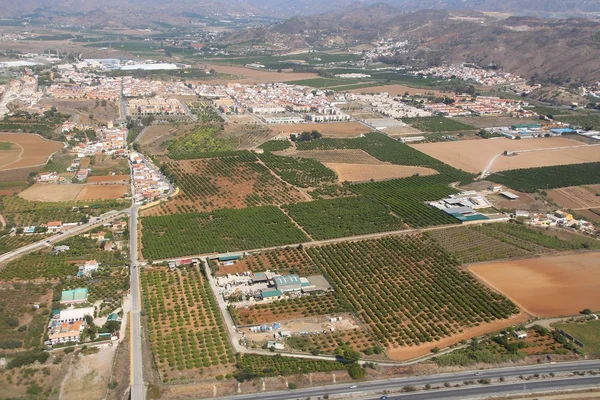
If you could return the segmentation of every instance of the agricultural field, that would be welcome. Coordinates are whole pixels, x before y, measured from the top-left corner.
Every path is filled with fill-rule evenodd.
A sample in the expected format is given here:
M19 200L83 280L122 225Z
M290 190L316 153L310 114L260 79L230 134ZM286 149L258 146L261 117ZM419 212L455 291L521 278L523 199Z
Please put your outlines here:
M586 320L580 319L584 321L570 321L562 323L553 324L552 328L563 330L584 344L583 351L591 357L598 357L600 354L600 320Z
M461 264L465 264L490 261L498 259L504 259L530 256L532 253L520 248L485 235L476 228L466 227L457 227L431 231L426 233L447 251L457 257Z
M516 190L528 193L534 192L538 190L545 190L566 187L595 184L600 184L600 162L553 166L540 168L518 169L490 175L488 179L494 182L507 186ZM600 157L600 147L596 147L596 151Z
M592 113L586 114L582 113L578 113L573 115L554 115L554 118L558 121L567 123L574 126L578 126L586 130L600 130L600 116L596 113Z
M67 245L71 249L61 254L52 254L51 249L47 249L37 252L25 255L19 258L9 262L0 270L0 279L18 281L39 279L48 280L59 279L64 278L69 275L77 275L78 267L86 261L96 259L102 266L111 267L121 267L125 266L127 262L127 258L124 253L115 251L104 251L100 249L96 241L82 236L75 236L58 243L60 245Z
M260 145L259 148L264 149L262 150L270 152L275 151L282 151L287 149L291 147L292 145L290 141L286 140L270 140Z
M226 209L218 210L208 213L192 213L163 216L151 216L142 218L142 236L143 254L146 259L161 259L180 256L242 250L247 250L305 242L309 239L286 216L281 210L273 206L265 206L241 209Z
M314 360L292 357L287 357L279 355L271 356L251 354L241 354L237 356L237 364L238 370L235 375L237 379L241 381L254 379L259 377L280 376L298 374L305 374L313 372L320 372L341 371L347 369L347 365L338 361Z
M66 171L66 170L72 163L75 158L67 149L63 149L63 150L54 154L50 160L42 169L43 172L56 172L61 173Z
M118 200L109 200L70 202L50 202L28 201L18 197L1 196L0 199L0 212L5 218L9 225L22 226L39 225L46 222L59 220L63 222L80 222L87 219L90 216L97 216L111 210L119 210L128 207L129 203Z
M544 254L548 254L558 251L600 249L600 244L590 238L573 233L539 229L513 223L496 223L473 226L451 228L432 231L426 233L450 253L454 255L464 264L514 258L533 257Z
M438 173L437 171L429 168L414 166L405 166L382 163L378 165L343 163L326 163L325 166L335 172L340 182L347 182L356 183L372 181L377 181L393 179L407 178L416 175L423 176L434 175Z
M42 335L50 315L49 308L51 304L53 293L51 285L47 284L0 284L0 351L9 350L25 350L41 346ZM33 307L37 302L41 307L35 311Z
M0 133L0 142L11 143L11 150L0 150L0 171L9 170L39 166L43 166L46 162L49 156L63 147L63 143L47 140L37 135L20 133Z
M305 201L309 198L294 187L287 184L276 177L251 152L239 152L232 156L172 162L165 163L161 168L165 175L181 189L181 193L170 202L146 211L144 215L166 215L174 213L201 211L211 211L222 208L240 208L264 205L278 205L291 202Z
M197 116L200 123L220 123L224 122L223 120L210 103L203 101L192 101L186 103L192 113Z
M207 153L215 153L231 151L235 150L236 144L234 140L228 139L217 138L217 134L221 131L221 126L199 126L192 131L177 139L168 146L168 153L169 157L175 160L179 160L200 158Z
M419 227L457 223L458 221L444 212L429 206L424 202L440 199L457 192L449 186L449 178L442 175L422 176L401 179L352 185L351 189L355 192L369 198L374 198L407 224L412 227Z
M414 144L411 147L456 168L473 173L481 173L493 158L507 150L513 152L546 149L558 147L566 147L581 146L580 142L560 137L521 140L499 139L489 140L479 139L432 143ZM539 166L535 164L537 157L545 158L547 163L553 163L558 161L548 157L548 151L519 154L515 156L502 156L497 158L492 165L492 171L496 172L508 169L525 168L529 166ZM580 153L586 147L579 147L572 150ZM565 149L559 151L564 153Z
M281 249L269 250L246 256L232 265L228 266L220 266L216 272L216 276L224 276L228 274L242 273L246 271L259 272L269 270L276 273L285 274L297 274L301 276L318 275L320 273L313 261L308 256L304 251L293 247L288 247Z
M575 186L551 190L547 191L549 199L561 205L562 207L573 210L579 210L593 208L600 208L600 185L592 185L588 186Z
M597 271L600 267L600 258L597 252L554 256L532 259L498 262L470 266L469 269L484 282L505 295L527 312L537 317L551 317L575 315L585 308L596 310L600 309L600 299L597 295L597 289L600 282L600 275Z
M266 164L268 168L273 171L285 181L293 185L304 188L315 187L325 184L337 183L337 178L336 173L319 162L309 158L296 158L279 156L268 153L259 155L260 160Z
M414 118L404 118L402 121L420 131L425 132L437 133L442 132L455 132L472 130L476 129L473 126L465 124L449 118L443 117L418 117Z
M294 133L300 133L304 131L318 130L325 138L356 138L361 134L365 134L372 131L372 129L358 122L334 122L332 123L305 123L300 125L292 124L277 125L271 127L273 134L281 135L283 134L288 135Z
M19 197L29 201L40 202L64 202L119 199L129 191L129 185L93 185L71 184L36 183L19 194Z
M108 155L96 155L91 158L91 176L121 175L129 175L130 171L128 160L124 158L113 157Z
M388 349L388 355L395 360L412 358L427 353L435 346L442 347L472 336L474 332L480 334L514 324L513 316L519 312L518 308L503 296L488 289L460 267L459 263L427 236L417 235L386 237L382 239L342 243L305 249L336 289L336 293L340 298L370 330L378 342Z
M587 250L600 250L600 243L592 238L574 233L549 229L531 228L521 224L513 223L497 223L493 224L484 224L471 228L477 230L488 236L520 248L535 254L544 254L552 251Z
M459 181L466 183L471 181L473 177L471 174L452 167L422 152L379 133L370 133L360 138L350 139L330 139L326 138L305 142L297 143L297 150L302 151L325 150L362 150L381 161L399 165L427 167L437 170L441 174L448 177L448 182Z
M347 310L343 303L333 293L321 296L308 296L291 299L276 300L272 302L263 304L258 304L251 307L229 308L237 326L263 324L286 320L343 312Z
M143 269L141 276L141 285L143 293L144 308L148 317L148 328L153 355L163 382L192 379L199 376L212 377L233 372L235 360L218 306L208 282L196 268L190 268L173 274L164 269Z
M0 255L27 245L33 243L40 241L49 236L45 234L21 234L12 236L10 235L5 235L0 237Z
M365 196L324 200L317 200L313 202L290 204L283 207L288 213L314 240L319 240L373 233L400 230L405 228L403 221L391 213L388 207Z
M332 333L314 335L298 336L292 336L286 340L286 345L296 350L324 355L335 355L338 348L345 345L356 351L361 352L370 358L386 359L383 348L376 343L370 335L361 329L351 329L349 330L337 330Z

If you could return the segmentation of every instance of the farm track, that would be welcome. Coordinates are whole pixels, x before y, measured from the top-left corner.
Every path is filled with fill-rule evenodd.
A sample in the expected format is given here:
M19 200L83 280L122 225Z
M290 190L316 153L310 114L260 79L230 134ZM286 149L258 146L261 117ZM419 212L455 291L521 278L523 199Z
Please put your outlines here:
M540 152L556 150L561 150L579 148L584 148L600 146L600 144L587 144L583 145L569 146L564 146L549 148L532 149L511 151L512 154L530 153L535 152ZM487 165L484 170L481 174L478 179L484 179L492 173L491 169L498 157L502 156L503 152L494 156Z

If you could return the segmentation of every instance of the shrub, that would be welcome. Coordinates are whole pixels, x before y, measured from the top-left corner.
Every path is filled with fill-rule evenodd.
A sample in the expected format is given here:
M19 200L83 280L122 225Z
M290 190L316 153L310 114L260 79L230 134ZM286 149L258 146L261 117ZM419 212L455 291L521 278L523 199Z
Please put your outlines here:
M348 369L349 374L352 379L362 379L365 375L365 369L361 367L358 363L353 363Z
M41 364L45 363L49 356L49 354L43 351L33 351L31 352L21 353L16 356L12 360L7 363L7 369L11 369L22 366L31 364L37 361L41 363Z
M292 382L293 383L289 383L288 386L288 388L293 390L296 389L297 389L297 384Z
M3 349L13 349L21 347L23 343L19 340L13 339L6 339L0 341L0 348Z

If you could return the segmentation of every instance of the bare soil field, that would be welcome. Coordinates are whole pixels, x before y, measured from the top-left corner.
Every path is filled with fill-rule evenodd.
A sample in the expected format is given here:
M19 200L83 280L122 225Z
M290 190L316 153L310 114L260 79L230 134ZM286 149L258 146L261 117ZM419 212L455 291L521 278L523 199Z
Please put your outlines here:
M416 88L398 84L394 84L392 85L376 86L364 88L359 88L350 90L350 92L355 93L379 93L386 92L393 96L400 95L404 95L407 91L411 95L424 95L427 93L432 93L435 95L439 95L441 92L437 90L430 89Z
M414 148L457 168L474 173L482 172L494 157L502 153L506 150L517 151L579 146L581 143L560 137L514 140L501 138L497 139L479 139L450 142L445 142L418 144L410 145ZM513 169L588 162L593 161L600 161L600 147L577 147L573 149L551 150L519 154L514 156L500 156L494 161L491 172Z
M89 183L108 183L125 182L129 181L129 175L108 175L106 176L93 176L88 178L87 181Z
M47 100L42 100L41 104L45 105L54 106L58 109L58 111L73 115L79 115L79 122L83 124L113 121L119 117L119 111L117 105L113 102L108 101L105 108L102 104L100 99L97 107L96 104L96 100L86 100L82 99L72 100L65 100L49 99ZM90 113L94 118L92 122L89 117Z
M279 82L290 81L316 78L320 77L315 73L307 73L279 72L267 70L259 70L236 66L214 65L206 64L206 70L214 69L218 73L234 75L246 78L242 81L236 79L236 82L245 83L258 82L256 83Z
M356 150L323 150L301 151L288 151L274 152L274 154L293 157L310 158L323 163L344 163L361 164L384 165L389 165L379 160L362 150Z
M535 316L544 317L566 316L578 314L583 308L600 309L600 297L597 292L600 284L600 252L590 252L522 260L474 265L469 267L474 274L487 284L505 295L527 312Z
M507 157L499 157L494 163L492 167L492 172L515 169L526 168L533 168L549 166L575 164L581 163L596 162L600 161L600 145L591 145L593 146L580 147L569 149L551 150L519 154L515 156Z
M452 117L451 119L465 124L473 126L477 128L483 128L498 127L515 125L520 124L535 124L539 123L539 119L533 118L517 118L502 116L482 116L478 117Z
M66 400L75 400L83 398L96 399L104 398L108 390L108 386L110 378L113 358L117 348L116 346L109 347L108 345L98 346L100 349L97 353L85 355L81 354L74 357L74 361L69 366L69 370L61 384L60 398Z
M283 134L299 133L305 131L309 131L316 130L323 134L324 137L339 138L347 138L356 137L362 134L367 133L373 130L357 122L339 122L337 123L317 123L276 125L271 127L271 129L276 135Z
M402 347L393 347L386 350L390 358L395 361L401 361L413 359L430 353L433 347L444 348L457 343L463 340L466 340L489 333L493 332L527 321L531 316L526 313L523 312L508 319L498 320L488 323L482 323L478 326L470 328L464 329L462 333L435 342L427 343L418 346Z
M19 194L19 197L31 201L55 202L60 201L73 201L81 192L85 185L73 184L54 184L36 183Z
M368 181L372 179L376 181L383 180L409 177L418 174L422 176L434 175L438 173L437 171L429 168L410 166L393 165L391 164L373 165L342 163L324 163L325 166L335 171L338 176L339 181L360 182Z
M85 185L81 191L78 195L75 200L89 200L112 199L116 199L121 198L124 194L128 192L128 185Z
M47 140L38 135L17 133L0 133L0 142L8 142L13 144L13 149L5 151L0 151L0 171L31 167L44 165L47 161L48 157L55 152L63 147L62 143Z
M566 208L576 210L583 209L596 208L600 207L600 196L596 196L600 191L600 185L592 185L590 186L581 186L556 189L548 191L548 196L555 202Z

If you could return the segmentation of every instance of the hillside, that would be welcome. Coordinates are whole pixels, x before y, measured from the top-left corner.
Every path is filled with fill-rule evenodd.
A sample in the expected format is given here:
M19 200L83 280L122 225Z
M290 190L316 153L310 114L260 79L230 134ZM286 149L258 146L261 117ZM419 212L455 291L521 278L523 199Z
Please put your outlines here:
M316 47L351 47L358 44L367 44L379 38L390 38L410 41L418 44L417 50L409 54L399 54L400 61L412 58L426 58L428 63L451 62L471 62L484 65L493 63L506 70L528 78L539 76L548 79L564 79L591 81L600 79L600 72L597 61L600 56L600 42L593 37L600 31L600 23L588 19L576 18L543 20L531 17L512 17L500 19L477 12L452 12L440 10L424 10L411 13L404 13L387 5L379 4L336 14L328 13L307 17L296 17L277 24L268 29L262 28L245 31L229 38L231 42L252 37L267 41L284 43L291 47L302 47L308 45Z

